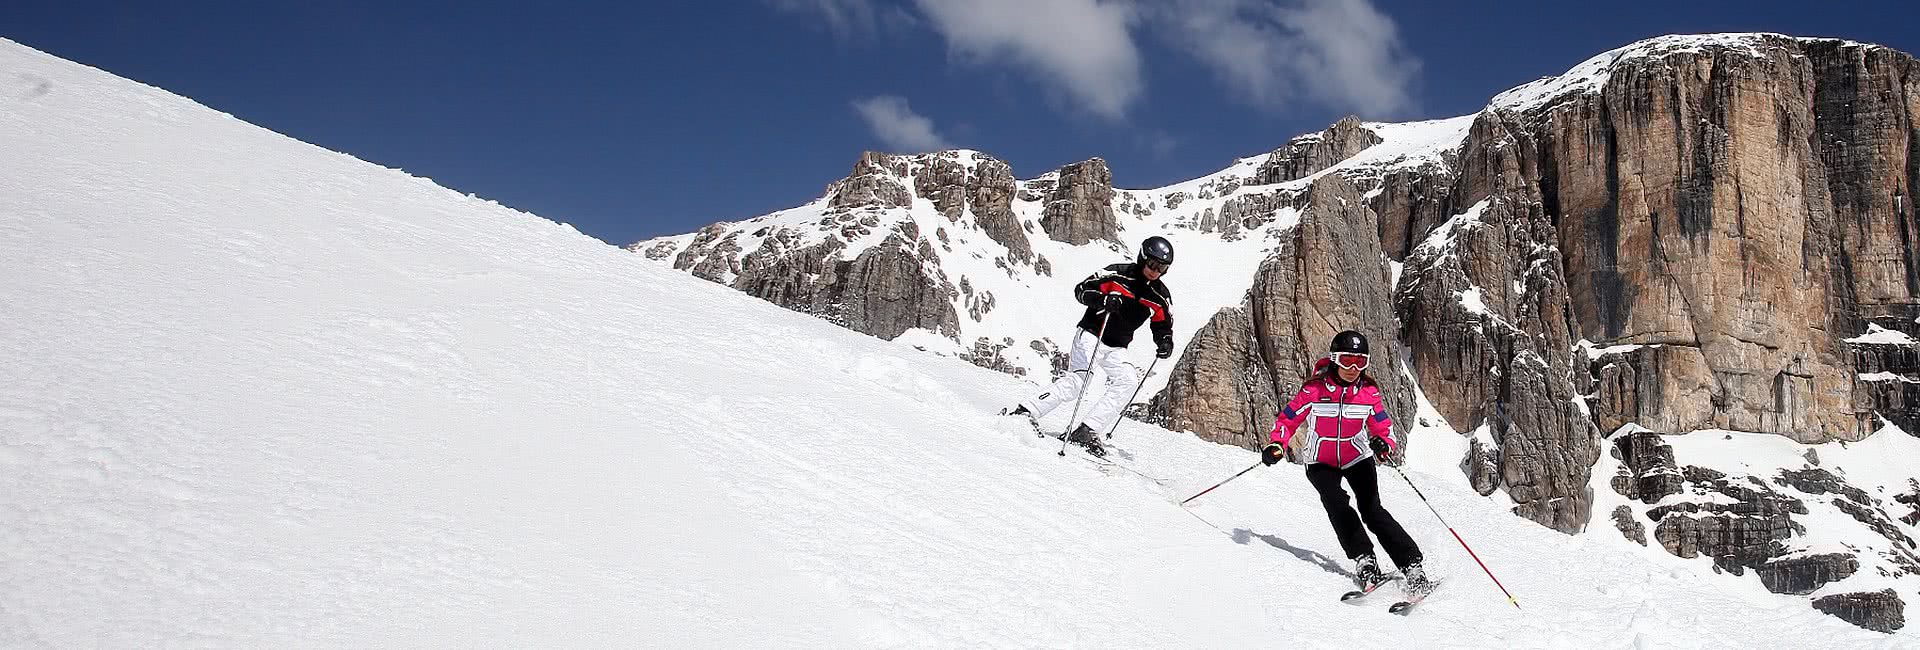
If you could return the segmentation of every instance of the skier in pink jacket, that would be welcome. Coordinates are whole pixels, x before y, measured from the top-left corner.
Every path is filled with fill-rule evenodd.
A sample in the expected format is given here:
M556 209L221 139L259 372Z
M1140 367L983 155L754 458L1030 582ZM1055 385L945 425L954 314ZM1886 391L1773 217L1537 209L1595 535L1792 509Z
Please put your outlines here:
M1332 340L1329 357L1319 361L1294 398L1280 411L1270 436L1271 443L1262 450L1262 461L1270 466L1293 456L1288 445L1294 435L1304 429L1305 439L1302 447L1308 480L1316 488L1344 552L1356 562L1356 581L1362 590L1370 590L1389 578L1381 571L1366 531L1371 530L1399 569L1409 592L1423 592L1432 586L1422 567L1423 555L1414 541L1380 502L1375 457L1387 457L1397 448L1378 386L1366 372L1370 360L1366 336L1351 330L1338 333ZM1344 478L1355 494L1360 509L1356 514L1339 482Z

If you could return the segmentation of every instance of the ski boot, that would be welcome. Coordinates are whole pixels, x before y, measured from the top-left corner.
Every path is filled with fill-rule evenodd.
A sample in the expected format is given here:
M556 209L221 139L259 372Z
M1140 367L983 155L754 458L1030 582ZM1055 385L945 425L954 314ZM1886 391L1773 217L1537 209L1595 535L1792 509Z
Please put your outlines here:
M1067 441L1081 446L1091 455L1097 458L1102 458L1106 457L1106 451L1099 439L1099 434L1083 423L1070 432Z
M1354 577L1357 588L1363 591L1370 591L1388 579L1380 570L1376 557L1371 555L1366 555L1355 559L1356 563L1356 568Z
M1426 575L1422 562L1416 561L1401 569L1403 577L1403 585L1409 597L1414 598L1422 597L1433 590L1436 584L1431 578Z

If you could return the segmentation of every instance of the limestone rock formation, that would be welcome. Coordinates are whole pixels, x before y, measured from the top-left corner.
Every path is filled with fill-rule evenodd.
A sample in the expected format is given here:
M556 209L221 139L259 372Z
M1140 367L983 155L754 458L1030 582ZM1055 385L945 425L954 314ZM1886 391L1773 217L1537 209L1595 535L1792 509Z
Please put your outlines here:
M1252 448L1264 444L1280 405L1293 396L1336 332L1351 328L1369 335L1374 357L1383 361L1370 371L1381 384L1390 412L1402 415L1395 428L1402 441L1414 406L1413 392L1395 361L1402 356L1391 299L1391 271L1378 246L1376 221L1352 184L1337 176L1319 178L1307 192L1299 222L1262 264L1241 306L1220 311L1194 338L1171 374L1167 390L1155 398L1149 412L1165 417L1170 429L1190 431L1205 439Z
M1104 160L1095 158L1063 167L1058 174L1058 179L1046 197L1045 212L1039 222L1049 237L1055 240L1077 245L1099 240L1119 243L1119 229L1113 208L1114 193L1111 174Z
M1838 594L1815 599L1812 604L1815 609L1843 619L1867 629L1888 633L1892 633L1904 627L1904 602L1893 589L1883 589L1878 591Z
M1382 142L1382 138L1364 127L1358 118L1349 115L1322 132L1296 137L1284 147L1272 152L1256 173L1251 182L1255 184L1270 184L1303 178L1330 167L1361 152L1368 147Z

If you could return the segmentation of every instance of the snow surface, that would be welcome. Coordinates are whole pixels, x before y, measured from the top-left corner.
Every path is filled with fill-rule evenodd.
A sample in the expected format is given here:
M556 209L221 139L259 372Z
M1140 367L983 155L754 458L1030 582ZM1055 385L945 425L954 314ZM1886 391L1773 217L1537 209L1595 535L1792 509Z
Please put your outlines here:
M1523 521L1470 491L1456 464L1464 442L1423 405L1408 474L1526 607L1512 609L1393 472L1382 477L1386 500L1448 583L1411 618L1333 602L1346 583L1325 517L1298 467L1257 470L1182 509L1173 503L1255 462L1254 453L1126 421L1116 445L1166 486L1061 457L1019 423L986 414L1032 389L1032 383L864 336L668 269L545 220L271 133L163 92L0 40L0 233L0 299L14 316L0 332L0 647L150 646L1145 647L1912 647L1916 636L1869 633L1785 598L1711 574L1706 563L1659 557L1607 535L1566 536Z
M1868 324L1868 333L1844 340L1848 343L1877 344L1914 345L1920 343L1910 336L1901 331L1887 329L1875 324Z
M1663 347L1659 344L1648 345L1640 344L1624 344L1605 346L1600 346L1589 340L1583 339L1575 345L1577 349L1582 350L1589 361L1596 361L1605 356L1612 354L1626 354L1645 347Z

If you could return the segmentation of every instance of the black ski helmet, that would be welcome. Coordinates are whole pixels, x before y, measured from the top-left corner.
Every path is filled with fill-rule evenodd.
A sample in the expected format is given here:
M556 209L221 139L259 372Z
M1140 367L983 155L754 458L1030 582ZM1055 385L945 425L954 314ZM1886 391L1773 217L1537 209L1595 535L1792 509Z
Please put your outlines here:
M1169 240L1159 236L1152 236L1143 241L1135 263L1144 264L1150 260L1156 261L1168 266L1172 265L1174 258L1174 250Z
M1334 353L1369 354L1369 346L1366 337L1357 331L1349 330L1338 333L1333 337L1329 352Z

